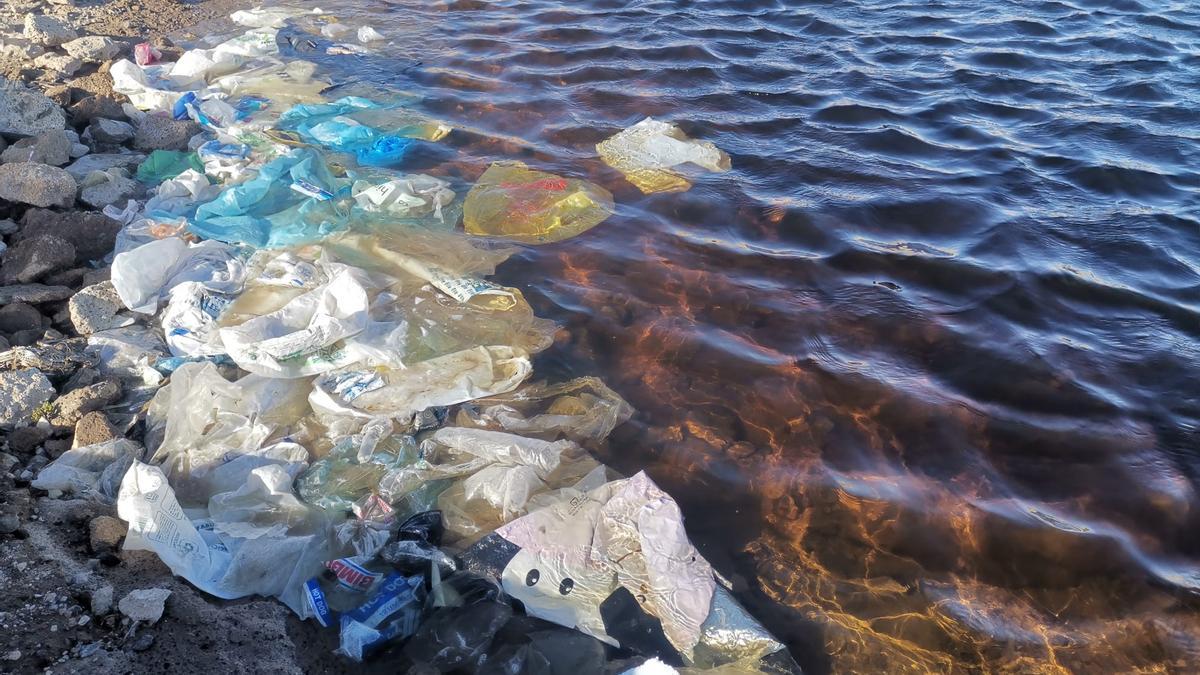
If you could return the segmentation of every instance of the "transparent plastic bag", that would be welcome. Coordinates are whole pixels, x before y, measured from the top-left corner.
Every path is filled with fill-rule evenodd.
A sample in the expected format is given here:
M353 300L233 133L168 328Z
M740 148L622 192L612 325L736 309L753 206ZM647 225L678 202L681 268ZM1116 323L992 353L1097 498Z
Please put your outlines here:
M324 509L345 512L351 511L356 502L375 493L381 478L390 471L409 465L417 459L417 447L411 435L382 433L369 427L363 433L344 438L323 458L315 462L296 481L296 491L304 501ZM363 448L368 445L372 449L364 455Z
M623 173L627 179L645 193L686 191L692 184L672 169L680 164L689 163L717 173L731 169L730 157L711 143L689 139L676 125L647 118L596 145L597 151L605 162Z
M464 225L467 233L475 236L501 237L531 244L552 243L575 236L597 225L613 213L614 206L611 193L592 183L578 179L570 179L530 169L520 162L499 162L491 165L469 192L464 203Z
M139 444L122 437L96 444L68 450L42 469L31 484L34 488L48 491L55 490L83 497L92 497L110 504L116 497L122 477L133 461L140 459L144 448Z
M597 377L585 377L558 384L536 383L528 384L510 393L474 401L461 407L456 418L457 426L490 429L550 440L565 438L581 443L598 443L606 439L615 427L631 418L633 408Z

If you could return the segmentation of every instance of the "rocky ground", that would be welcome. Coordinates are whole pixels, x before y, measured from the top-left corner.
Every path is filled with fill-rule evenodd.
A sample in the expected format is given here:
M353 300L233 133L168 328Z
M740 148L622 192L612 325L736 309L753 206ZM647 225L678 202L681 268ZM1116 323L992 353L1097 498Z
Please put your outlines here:
M138 433L106 408L122 396L122 383L106 378L78 352L81 337L127 321L102 261L112 250L120 224L100 211L143 196L145 188L131 176L149 150L184 148L195 126L154 118L137 126L127 118L107 72L114 60L131 57L133 45L147 40L165 52L176 48L164 35L226 14L249 3L218 0L189 4L168 0L6 0L0 4L0 231L5 249L0 260L0 431L0 672L109 673L150 672L311 672L349 669L329 655L337 636L301 623L276 601L219 602L176 580L154 555L120 550L125 528L112 509L92 500L67 500L30 487L39 469L71 448Z

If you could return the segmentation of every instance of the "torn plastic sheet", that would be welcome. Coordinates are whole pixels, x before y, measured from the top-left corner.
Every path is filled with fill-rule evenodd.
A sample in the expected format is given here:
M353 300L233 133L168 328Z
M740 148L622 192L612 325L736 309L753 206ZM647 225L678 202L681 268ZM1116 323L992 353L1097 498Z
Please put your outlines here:
M350 96L328 103L297 105L281 115L276 125L278 129L296 133L303 142L315 144L336 152L354 153L361 164L372 166L389 166L402 161L404 151L413 139L437 141L445 137L451 130L448 126L431 121L419 114L396 105L385 106L365 98ZM388 146L396 148L389 153Z
M729 171L731 165L729 156L710 142L689 139L677 126L649 118L649 117L596 145L597 151L605 162L623 173L627 179L645 193L685 191L692 185L673 168L688 162L713 172Z
M162 471L155 466L136 461L124 476L117 500L117 514L129 524L124 549L153 551L172 571L203 591L220 598L231 599L252 595L276 597L303 619L312 615L303 597L303 582L320 571L324 561L333 557L327 533L319 529L311 533L279 537L237 538L219 533L208 518L192 519L185 513Z
M351 191L358 208L371 213L380 213L397 217L414 217L431 214L444 223L442 208L450 204L455 198L455 193L449 189L449 183L441 179L421 174L411 174L404 176L392 178L383 181L359 180L354 182Z

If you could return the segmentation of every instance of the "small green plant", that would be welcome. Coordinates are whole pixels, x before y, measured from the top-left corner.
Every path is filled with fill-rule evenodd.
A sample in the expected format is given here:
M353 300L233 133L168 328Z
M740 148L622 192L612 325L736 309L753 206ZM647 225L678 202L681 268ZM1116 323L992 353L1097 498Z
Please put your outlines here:
M31 419L35 424L43 418L49 418L54 412L54 407L52 403L48 401L41 404L34 409L31 414Z

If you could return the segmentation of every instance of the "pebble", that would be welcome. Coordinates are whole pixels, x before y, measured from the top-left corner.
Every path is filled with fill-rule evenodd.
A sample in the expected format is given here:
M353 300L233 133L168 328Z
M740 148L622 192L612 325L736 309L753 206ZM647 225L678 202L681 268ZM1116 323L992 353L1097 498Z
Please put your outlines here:
M171 594L170 590L158 588L133 590L121 599L118 605L119 611L133 621L145 621L153 624L161 618L165 608L165 602Z

